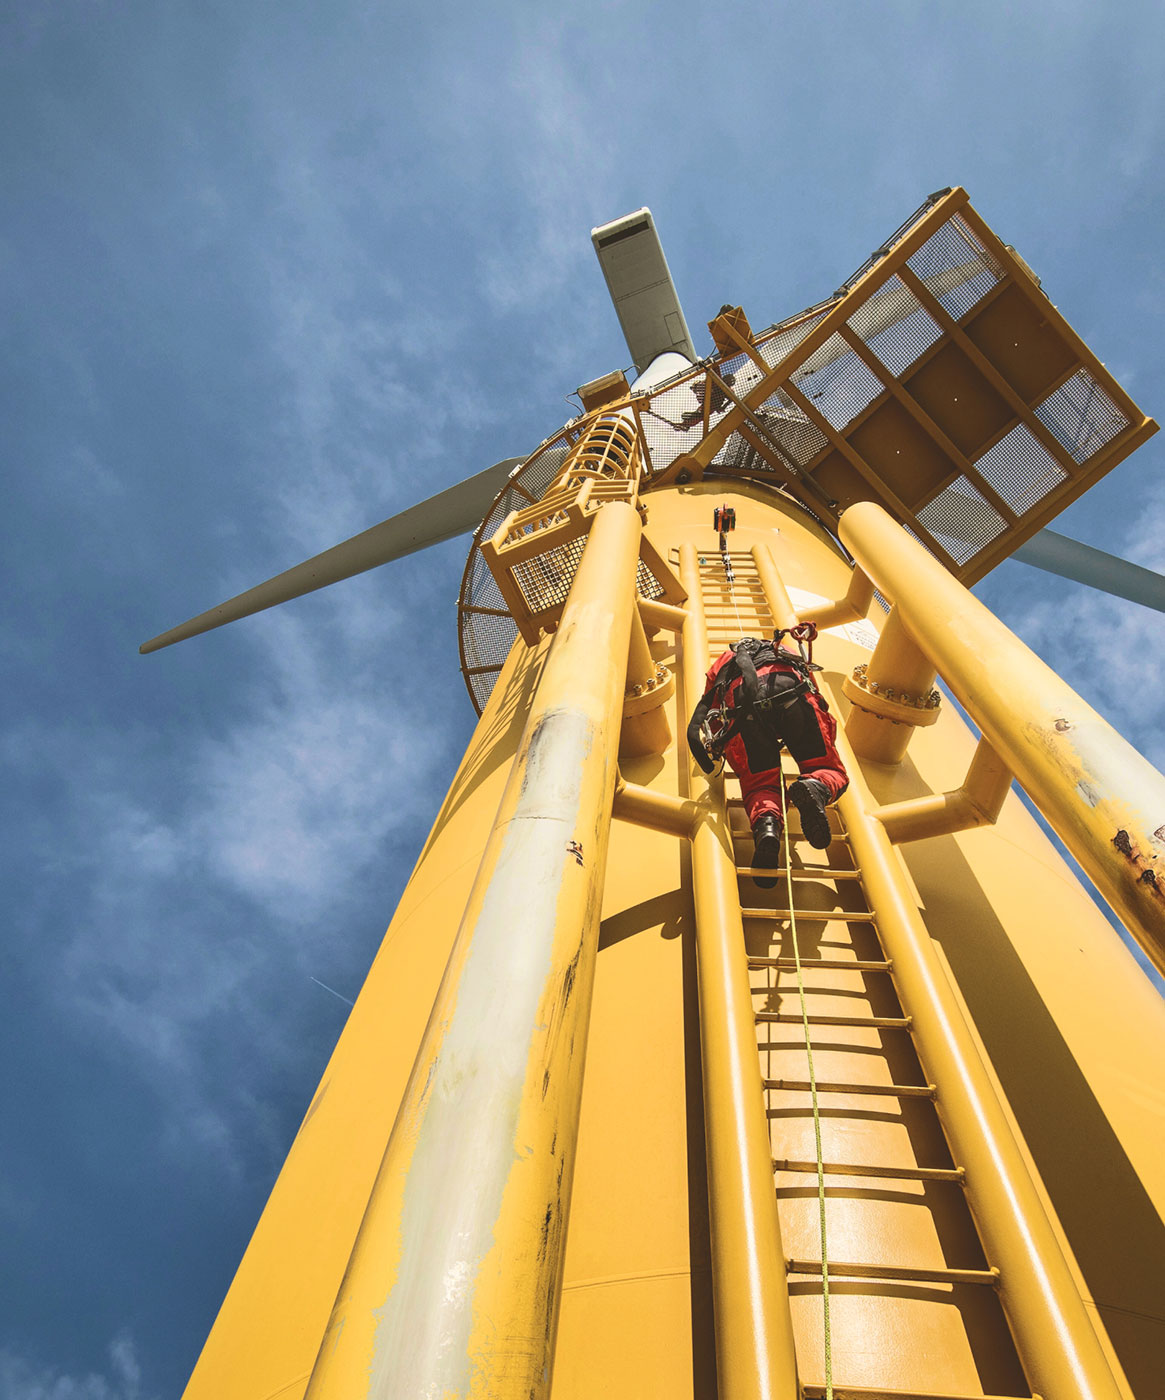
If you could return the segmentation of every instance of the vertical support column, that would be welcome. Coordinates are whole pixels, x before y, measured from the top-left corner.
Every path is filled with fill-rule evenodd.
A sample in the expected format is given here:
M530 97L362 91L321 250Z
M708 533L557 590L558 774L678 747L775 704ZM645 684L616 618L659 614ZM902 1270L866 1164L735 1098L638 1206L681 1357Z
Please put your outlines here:
M689 791L705 812L693 831L692 850L717 1367L719 1400L797 1400L799 1394L792 1326L761 1077L732 840L724 805L722 779L706 777L689 759ZM689 598L682 642L685 704L690 710L703 692L708 646L696 549L687 543L681 547L680 573Z
M890 765L901 763L916 725L934 723L938 716L937 697L931 694L936 678L935 666L920 649L904 624L900 608L892 607L864 674L849 677L844 691L853 704L844 730L857 756Z
M392 1400L431 1395L449 1400L543 1400L549 1394L612 802L641 525L633 505L616 501L598 510L558 628L409 1083L306 1392L310 1400Z

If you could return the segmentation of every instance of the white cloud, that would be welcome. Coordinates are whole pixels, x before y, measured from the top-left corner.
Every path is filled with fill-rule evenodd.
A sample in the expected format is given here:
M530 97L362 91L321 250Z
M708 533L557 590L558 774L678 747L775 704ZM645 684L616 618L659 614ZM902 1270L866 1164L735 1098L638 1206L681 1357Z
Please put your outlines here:
M8 1349L0 1349L0 1394L7 1400L147 1400L141 1386L141 1372L132 1338L127 1332L121 1332L108 1347L108 1367L101 1373L69 1374L52 1365L37 1364Z
M432 799L416 775L448 767L448 736L437 715L426 724L402 722L402 715L418 718L408 675L388 675L372 660L398 650L403 617L368 591L331 597L309 622L278 611L251 625L260 680L247 711L225 734L197 739L166 785L135 796L124 776L134 761L135 736L50 733L29 729L6 738L5 757L52 754L74 787L76 835L53 834L49 860L63 880L80 874L84 893L51 961L54 993L69 1015L100 1029L160 1091L173 1140L196 1141L228 1171L241 1171L246 1157L239 1135L266 1147L280 1136L259 1088L300 1053L300 1031L271 999L270 986L288 975L323 975L352 956L337 913L403 833L411 840ZM234 1024L247 1053L226 1094L208 1064Z

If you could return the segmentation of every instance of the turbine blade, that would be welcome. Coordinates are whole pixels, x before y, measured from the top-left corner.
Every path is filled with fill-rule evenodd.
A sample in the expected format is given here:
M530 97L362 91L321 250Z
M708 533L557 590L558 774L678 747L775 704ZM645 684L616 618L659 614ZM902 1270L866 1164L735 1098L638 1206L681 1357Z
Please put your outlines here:
M145 654L295 598L475 529L514 469L525 458L513 456L323 552L140 645L139 652Z
M1013 557L1055 575L1086 584L1108 594L1125 599L1165 613L1165 576L1044 528L1014 552Z

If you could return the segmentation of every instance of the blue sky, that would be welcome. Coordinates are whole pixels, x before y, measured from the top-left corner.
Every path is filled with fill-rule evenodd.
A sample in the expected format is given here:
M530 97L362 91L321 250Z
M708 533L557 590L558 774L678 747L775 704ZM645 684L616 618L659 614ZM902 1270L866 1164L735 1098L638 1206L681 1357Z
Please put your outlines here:
M528 451L571 415L563 396L627 358L588 239L591 225L651 205L693 330L731 300L763 325L827 295L932 190L957 182L1041 276L1053 300L1149 413L1165 412L1161 342L1165 13L1158 6L1043 3L634 4L600 0L551 19L540 5L201 3L15 0L0 17L0 263L4 502L0 846L6 919L0 1160L0 1394L9 1400L154 1400L179 1394L347 1011L314 978L353 998L475 719L456 666L455 602L465 544L458 541L152 657L137 656L139 641L500 458ZM981 596L1159 766L1165 766L1162 617L1009 563L981 585ZM1165 569L1165 447L1158 437L1057 522L1062 531L1156 569Z

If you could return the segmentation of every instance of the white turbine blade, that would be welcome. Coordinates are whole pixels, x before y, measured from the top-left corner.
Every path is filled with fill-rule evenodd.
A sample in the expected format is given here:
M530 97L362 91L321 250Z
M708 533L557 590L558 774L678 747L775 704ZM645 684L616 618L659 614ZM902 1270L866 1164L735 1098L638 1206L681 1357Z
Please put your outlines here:
M1085 584L1104 592L1165 613L1165 576L1044 528L1014 552L1013 557L1055 575Z
M526 459L516 456L503 461L207 611L141 645L139 652L146 654L358 574L475 529L517 465Z
M859 307L853 318L856 332L867 342L917 311L920 304L905 284L889 287L877 293ZM984 256L923 279L924 284L934 297L939 298L989 268L990 264ZM852 353L848 345L832 338L793 372L797 378L810 374Z
M693 362L697 357L650 209L646 207L592 230L592 241L637 373L642 375L657 356L674 350Z

